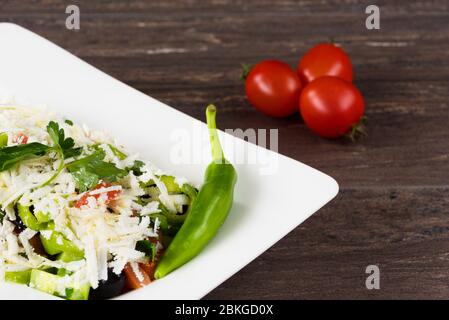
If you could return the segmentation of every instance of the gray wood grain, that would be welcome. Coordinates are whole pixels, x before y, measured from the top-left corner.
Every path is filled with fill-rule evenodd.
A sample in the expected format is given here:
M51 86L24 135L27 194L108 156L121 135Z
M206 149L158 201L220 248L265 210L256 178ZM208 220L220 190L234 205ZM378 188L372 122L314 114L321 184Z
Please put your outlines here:
M33 1L0 1L0 20L15 22L40 34L124 82L198 119L202 119L205 104L213 102L220 106L220 127L225 128L279 128L279 152L318 168L335 177L342 187L340 195L267 252L206 297L210 299L254 298L449 298L449 218L448 214L449 166L449 2L441 0L429 1L375 1L381 8L381 31L369 31L364 28L365 8L371 1L273 1L268 0L160 1L73 1L37 0ZM342 45L351 56L355 67L356 82L366 98L369 136L356 144L340 140L324 140L310 133L298 115L282 120L269 118L257 112L246 102L239 76L241 62L253 63L266 58L282 59L295 66L300 56L313 44L331 39ZM381 291L367 291L364 286L365 266L378 263L381 268ZM75 32L65 29L65 6L74 3L81 8L81 29Z

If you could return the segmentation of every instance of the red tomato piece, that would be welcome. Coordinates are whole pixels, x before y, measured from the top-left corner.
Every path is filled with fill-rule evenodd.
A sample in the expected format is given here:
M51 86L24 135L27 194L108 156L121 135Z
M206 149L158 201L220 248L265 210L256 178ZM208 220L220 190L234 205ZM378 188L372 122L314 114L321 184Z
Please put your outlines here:
M103 188L107 188L112 186L112 184L104 182L99 183L95 188L90 191L86 192L75 204L76 209L77 208L81 208L80 207L88 204L88 199L89 197L93 197L98 200L102 194L101 193L97 194L91 194L92 191L97 190ZM119 190L115 190L113 191L108 191L106 194L107 199L106 197L105 203L107 204L116 199L120 193L120 191Z
M21 132L19 132L15 138L14 141L19 144L27 144L29 138L25 133Z
M143 279L139 279L138 277L131 266L130 263L127 263L123 271L125 275L126 283L128 288L133 289L137 289L145 286L146 285L150 284L152 281L149 275L145 272L144 268L142 268L141 264L138 264L138 267Z
M151 261L147 263L139 263L139 267L148 275L151 280L154 280L154 275L156 267L156 263L155 261Z

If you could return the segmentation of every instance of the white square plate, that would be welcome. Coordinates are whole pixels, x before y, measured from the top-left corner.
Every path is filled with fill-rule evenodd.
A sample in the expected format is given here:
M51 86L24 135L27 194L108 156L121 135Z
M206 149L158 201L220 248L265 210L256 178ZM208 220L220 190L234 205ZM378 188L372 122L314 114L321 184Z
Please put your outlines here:
M0 52L0 100L15 99L19 104L22 100L29 104L45 105L59 114L97 130L106 130L121 143L164 170L184 177L197 184L201 183L206 163L188 164L175 163L170 155L174 144L173 132L181 130L190 133L198 127L203 134L207 131L204 124L116 80L41 37L14 24L0 23L0 38L2 45ZM214 239L199 256L178 270L144 288L122 295L117 299L199 299L230 277L274 244L334 197L338 191L338 185L334 179L302 163L238 139L228 134L221 133L225 154L239 157L239 152L255 152L265 163L245 163L236 165L239 179L236 186L234 206L227 220ZM0 299L12 298L27 299L52 298L47 295L24 286L1 283L0 288ZM270 165L276 169L274 174L260 174ZM225 146L234 146L232 151ZM221 116L218 112L218 125Z

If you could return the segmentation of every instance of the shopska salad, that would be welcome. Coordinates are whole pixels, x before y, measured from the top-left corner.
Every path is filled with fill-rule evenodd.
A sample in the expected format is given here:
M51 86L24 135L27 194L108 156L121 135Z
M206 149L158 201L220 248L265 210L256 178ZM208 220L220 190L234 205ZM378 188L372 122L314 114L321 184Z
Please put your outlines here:
M106 299L148 284L154 280L155 268L161 256L183 223L199 191L185 180L162 172L149 163L128 152L102 132L90 131L86 126L79 126L67 119L58 118L36 109L0 106L0 280L24 284L36 289L67 299Z

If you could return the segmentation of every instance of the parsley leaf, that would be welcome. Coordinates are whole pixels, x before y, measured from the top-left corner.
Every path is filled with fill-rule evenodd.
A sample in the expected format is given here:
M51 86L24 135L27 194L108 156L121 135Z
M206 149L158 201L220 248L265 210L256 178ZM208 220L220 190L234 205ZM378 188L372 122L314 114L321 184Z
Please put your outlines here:
M151 261L154 261L156 257L157 251L157 249L156 244L148 240L141 240L136 243L136 250L145 253L146 256L150 257Z
M60 163L58 168L56 172L50 179L45 182L42 186L48 185L57 178L64 168L64 159L70 157L76 156L81 154L83 148L74 148L75 144L73 138L65 138L65 133L63 129L59 127L59 124L53 121L50 121L47 126L47 131L51 138L54 144L52 148L60 157Z
M98 150L90 155L67 164L67 168L74 178L80 192L84 192L94 187L102 180L109 182L114 182L121 178L125 177L128 174L126 170L120 169L111 163L103 161L105 154L103 150Z
M63 150L63 154L65 159L73 157L78 156L82 153L83 148L81 147L77 147L79 148L74 148Z
M0 150L0 172L4 171L9 169L21 161L28 160L34 157L39 156L43 156L50 148L49 146L45 145L35 142L26 144L8 147L2 148Z
M82 151L82 148L74 148L75 144L73 138L65 138L65 134L63 129L59 127L59 124L51 120L47 126L47 131L52 139L54 143L56 149L61 149L57 151L62 151L64 158L74 157L72 156L80 155Z
M143 174L142 170L141 170L145 163L139 160L135 160L133 164L133 166L127 167L126 168L127 171L132 171L135 176L139 176Z

